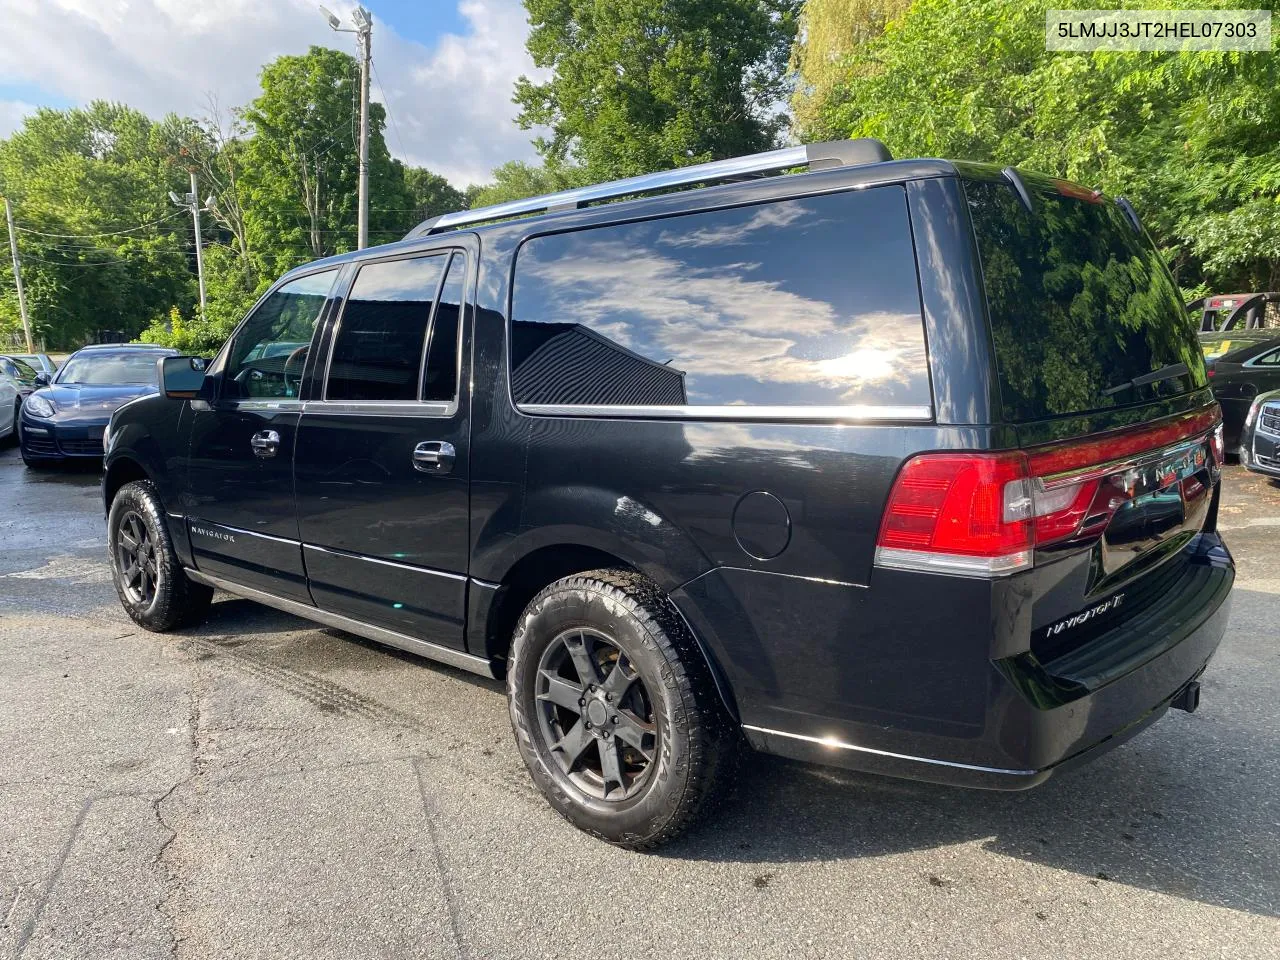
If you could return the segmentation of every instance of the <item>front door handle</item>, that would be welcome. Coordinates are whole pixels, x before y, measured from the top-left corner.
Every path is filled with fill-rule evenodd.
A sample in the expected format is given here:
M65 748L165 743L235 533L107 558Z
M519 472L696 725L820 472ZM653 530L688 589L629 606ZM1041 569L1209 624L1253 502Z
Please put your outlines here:
M446 474L451 472L455 461L456 453L454 446L446 441L428 441L417 444L414 449L412 457L414 469L420 472L435 474Z
M263 430L251 436L251 446L255 455L261 458L274 457L278 452L280 441L280 436L278 432L273 430Z

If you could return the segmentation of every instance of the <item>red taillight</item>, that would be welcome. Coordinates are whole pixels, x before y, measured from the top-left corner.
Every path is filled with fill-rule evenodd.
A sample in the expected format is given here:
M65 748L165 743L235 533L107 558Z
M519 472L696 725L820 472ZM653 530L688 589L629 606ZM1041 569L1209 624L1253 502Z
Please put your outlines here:
M878 538L877 562L884 566L904 566L978 575L995 575L1030 565L1033 532L1030 516L1010 517L1005 491L1015 488L1020 492L1028 474L1024 454L937 453L915 456L905 464L891 491Z
M905 463L889 495L877 542L876 562L878 566L982 576L1000 576L1031 566L1035 548L1099 535L1126 494L1102 488L1103 479L1130 458L1155 451L1211 429L1216 462L1221 463L1220 417L1216 410L1188 415L1094 439L1002 453L944 452L917 455Z

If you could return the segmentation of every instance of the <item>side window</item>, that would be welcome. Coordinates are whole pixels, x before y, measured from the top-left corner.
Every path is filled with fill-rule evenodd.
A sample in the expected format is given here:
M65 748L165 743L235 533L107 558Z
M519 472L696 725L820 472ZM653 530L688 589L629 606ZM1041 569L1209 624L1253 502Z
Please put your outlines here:
M432 309L449 257L447 253L409 259L371 263L360 268L345 305L332 350L325 394L327 400L360 401L412 401L418 398L421 366Z
M1275 350L1266 353L1258 358L1255 363L1259 365L1267 365L1271 366L1280 365L1280 350Z
M223 398L287 398L296 397L317 320L337 273L335 269L299 278L283 285L258 306L237 334L224 369Z
M453 255L431 326L430 339L423 376L422 399L428 401L452 401L456 395L458 379L458 361L461 309L464 298L464 284L466 273L466 256L459 251Z
M514 280L511 341L511 383L514 400L523 404L832 406L931 403L918 279L903 187L886 186L819 197L789 200L533 238L518 252Z

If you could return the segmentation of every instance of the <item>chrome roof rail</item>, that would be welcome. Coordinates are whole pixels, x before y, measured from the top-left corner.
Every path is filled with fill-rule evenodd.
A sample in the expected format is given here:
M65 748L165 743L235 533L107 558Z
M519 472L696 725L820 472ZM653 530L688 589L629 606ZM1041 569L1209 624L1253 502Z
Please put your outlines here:
M693 184L709 184L804 166L816 170L839 166L891 161L892 157L881 141L865 138L791 147L730 159L715 161L469 210L461 210L425 220L408 233L404 239L423 237L452 228L511 218L521 215L575 209L597 202Z

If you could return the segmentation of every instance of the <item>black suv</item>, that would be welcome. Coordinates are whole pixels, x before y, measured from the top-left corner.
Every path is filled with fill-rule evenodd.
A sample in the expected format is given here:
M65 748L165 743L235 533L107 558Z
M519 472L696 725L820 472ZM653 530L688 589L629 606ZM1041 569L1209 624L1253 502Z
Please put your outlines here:
M125 608L142 626L163 631L203 616L215 587L477 673L505 677L518 748L546 798L575 825L635 849L669 839L733 781L738 746L880 773L996 789L1023 789L1136 733L1172 707L1195 708L1200 675L1224 634L1235 567L1217 532L1221 417L1176 286L1128 204L1070 183L978 164L892 159L874 140L794 148L435 218L399 242L317 262L288 273L259 301L214 360L163 359L163 393L126 404L110 422L104 488L116 582Z

